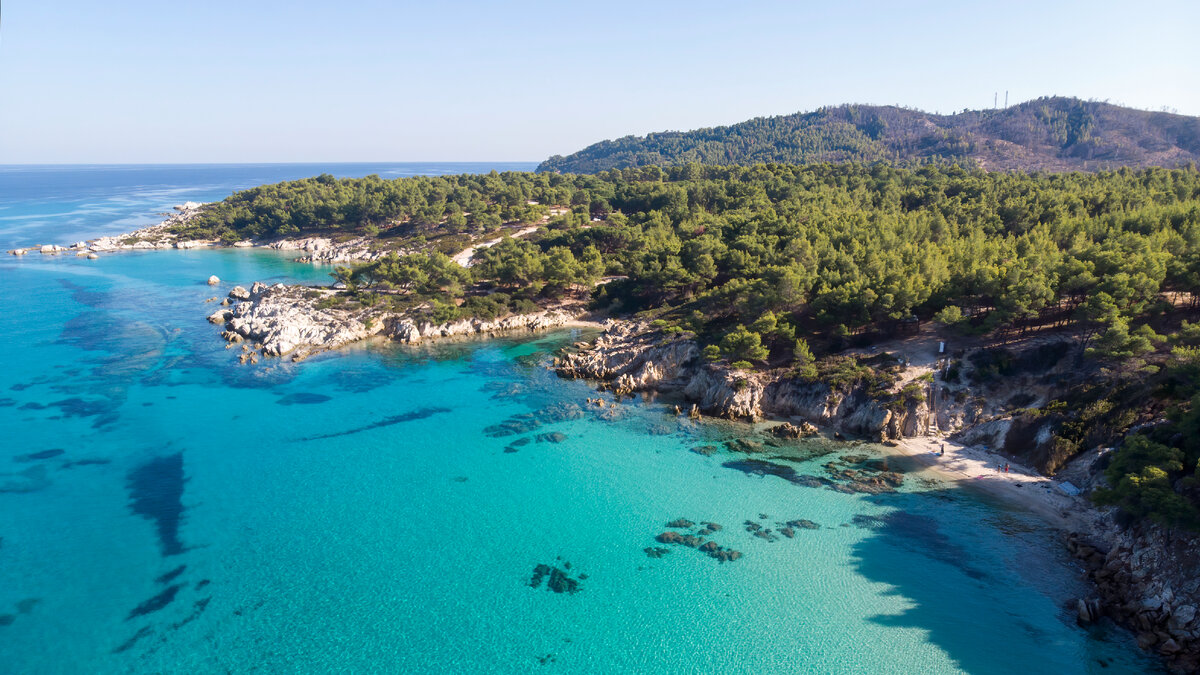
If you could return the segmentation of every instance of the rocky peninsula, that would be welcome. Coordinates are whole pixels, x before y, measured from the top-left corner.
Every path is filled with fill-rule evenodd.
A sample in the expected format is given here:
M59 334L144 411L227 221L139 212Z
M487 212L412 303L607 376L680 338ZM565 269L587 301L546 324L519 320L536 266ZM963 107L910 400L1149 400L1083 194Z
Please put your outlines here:
M243 361L257 360L257 354L269 357L289 357L295 361L372 337L386 338L403 344L415 344L435 339L462 338L525 331L538 331L579 322L586 312L580 304L564 303L553 308L489 320L475 318L439 323L339 299L337 289L277 284L270 286L257 281L249 290L239 286L233 288L221 308L208 316L209 322L223 326L222 337L232 344L244 343Z

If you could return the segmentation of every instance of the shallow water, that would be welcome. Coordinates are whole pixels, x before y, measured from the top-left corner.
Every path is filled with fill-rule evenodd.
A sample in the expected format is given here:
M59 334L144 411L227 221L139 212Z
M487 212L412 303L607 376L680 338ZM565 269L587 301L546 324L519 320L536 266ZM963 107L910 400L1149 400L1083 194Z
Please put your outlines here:
M616 420L580 404L595 393L586 383L559 380L544 367L551 353L581 337L576 331L415 349L372 343L297 364L273 361L242 367L206 319L214 295L256 280L325 281L328 271L269 252L232 250L114 254L96 261L35 255L0 262L0 288L9 302L0 324L7 345L0 355L0 642L6 672L324 672L972 672L1148 672L1156 669L1120 630L1084 631L1076 626L1067 602L1087 591L1050 531L1027 516L909 476L901 493L882 495L851 494L810 484L827 462L859 453L878 458L886 448L814 440L773 449L751 458L722 449L707 457L689 449L752 433L746 426L681 423L659 402L625 401ZM653 541L676 517L722 524L711 539L744 555L724 564L696 550ZM579 583L574 594L529 585L540 563ZM821 525L781 537L779 523L799 518ZM746 520L776 531L774 542L750 534ZM226 281L215 291L203 282L211 273ZM653 559L645 548L670 550Z

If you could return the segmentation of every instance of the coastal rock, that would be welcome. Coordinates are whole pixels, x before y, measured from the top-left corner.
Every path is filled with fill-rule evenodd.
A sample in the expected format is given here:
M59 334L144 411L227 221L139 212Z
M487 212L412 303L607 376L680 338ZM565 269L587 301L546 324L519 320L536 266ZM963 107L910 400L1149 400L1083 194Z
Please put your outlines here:
M1200 569L1200 535L1180 529L1168 529L1154 524L1140 523L1122 526L1109 516L1092 536L1072 535L1066 541L1067 549L1083 562L1101 597L1085 612L1076 607L1080 621L1086 616L1095 620L1101 612L1138 632L1138 644L1144 649L1154 649L1164 656L1172 669L1183 672L1194 672L1200 665L1200 582L1194 570Z
M215 324L223 324L229 321L233 316L233 311L226 309L220 309L208 316L208 322Z
M804 421L797 427L803 437L820 425L867 438L881 439L923 433L929 429L933 414L919 403L893 413L886 403L874 399L863 385L846 392L833 390L825 383L802 380L775 373L750 373L719 364L702 363L697 343L685 333L667 334L652 329L647 322L610 322L593 345L562 356L556 364L556 372L563 377L601 380L607 388L620 395L641 391L679 391L693 404L689 416L697 420L702 413L726 418L755 420L768 416L795 418ZM793 427L785 427L777 433L794 434Z
M474 319L438 324L417 321L397 313L364 306L355 302L323 302L340 299L336 291L318 288L255 283L250 291L238 286L229 295L242 300L227 319L220 313L212 315L228 321L229 329L247 340L261 343L263 354L270 356L292 355L295 360L374 336L385 337L410 344L430 339L473 336L509 331L531 331L560 326L574 319L583 309L578 305L485 321Z
M641 324L613 322L597 340L593 347L564 355L555 371L562 377L599 379L612 382L612 391L622 394L653 388L661 389L688 377L699 362L699 350L694 341L677 337L664 338L657 334L646 334Z
M220 284L220 278L215 275L211 275L207 280L207 285L214 286Z
M475 318L437 324L425 321L417 321L407 318L396 318L388 330L388 335L397 341L409 344L415 344L431 338L464 337L512 331L537 331L563 325L575 319L576 313L568 309L556 309L524 314L512 315L498 319L486 320Z
M337 242L325 237L310 237L299 239L284 239L268 244L269 247L277 250L302 252L308 254L297 259L302 262L325 263L370 262L388 255L392 250L378 246L378 240L374 238L359 237ZM396 250L401 254L410 252L405 250Z
M785 422L770 429L770 433L775 437L787 439L798 439L817 434L818 432L817 428L807 421L803 421L798 425L794 425L789 422Z

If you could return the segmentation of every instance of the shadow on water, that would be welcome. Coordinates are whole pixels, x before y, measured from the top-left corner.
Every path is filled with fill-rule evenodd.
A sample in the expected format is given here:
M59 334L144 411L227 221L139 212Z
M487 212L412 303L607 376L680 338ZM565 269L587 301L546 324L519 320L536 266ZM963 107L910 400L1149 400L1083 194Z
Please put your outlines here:
M127 485L131 500L130 506L133 512L155 523L163 556L181 555L185 550L179 538L179 529L184 510L181 498L186 480L184 473L182 452L155 458L131 470L127 477Z
M964 486L948 485L926 492L872 495L867 500L894 510L879 514L858 514L851 525L871 532L853 547L854 569L866 579L891 586L889 594L903 598L911 605L898 614L878 614L869 620L887 628L919 628L967 673L1012 673L1012 665L996 657L1008 646L1036 645L1047 652L1047 667L1072 672L1153 672L1165 672L1157 661L1139 652L1125 633L1085 631L1075 625L1073 614L1065 609L1066 595L1086 592L1086 587L1072 588L1080 580L1061 567L1067 561L1055 562L1054 538L1042 527L1005 527L1015 514L984 515L967 526L976 536L1003 538L1005 545L994 551L943 521L943 517L963 518L963 512L947 513L944 504L949 501L969 504L975 501ZM1053 626L1035 625L1047 599L1058 605ZM1056 643L1063 639L1063 626L1067 635L1084 632L1082 644L1063 654ZM1023 546L1028 548L1015 559L1005 557ZM1040 579L1036 570L1057 570ZM1021 544L1010 539L1026 537Z
M1045 668L1058 672L1166 672L1157 660L1138 651L1129 634L1110 626L1088 631L1078 627L1065 605L1071 596L1088 592L1082 581L1067 568L1068 560L1053 548L1055 539L1046 526L1019 513L984 508L968 486L936 484L912 474L911 458L881 454L879 449L853 448L855 454L843 456L840 461L854 460L862 469L878 463L905 474L905 484L928 489L863 495L864 500L883 509L855 515L847 526L859 528L866 534L852 549L854 570L864 578L890 587L886 594L904 600L905 609L868 618L883 628L920 629L966 673L1012 673L1013 664L1029 664L1030 654L1014 655L1013 663L1003 662L1006 645L1026 650L1033 644L1045 657ZM783 457L757 458L733 454L720 466L768 481L782 480L801 487L839 488L830 478L806 473L816 467L810 462ZM1052 603L1048 618L1046 602Z
M367 425L342 431L304 437L297 440L306 441L322 440L355 434L371 430L426 418L439 414L451 412L451 409L442 407L428 407L388 417Z

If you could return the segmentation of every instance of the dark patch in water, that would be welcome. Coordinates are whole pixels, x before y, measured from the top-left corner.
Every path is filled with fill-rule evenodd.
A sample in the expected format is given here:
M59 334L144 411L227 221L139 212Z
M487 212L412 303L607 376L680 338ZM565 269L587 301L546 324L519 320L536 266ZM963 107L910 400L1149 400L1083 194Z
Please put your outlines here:
M293 405L318 404L332 400L332 397L326 395L306 392L299 392L281 397L277 402L280 405L290 406Z
M820 487L833 484L828 479L799 473L794 468L784 465L757 459L740 459L723 462L722 467L738 470L748 475L767 476L776 476L794 484L806 487Z
M16 608L19 614L30 614L36 606L41 602L41 598L28 598L20 600L16 604Z
M933 518L901 511L894 511L881 516L861 514L853 516L852 523L861 528L881 531L888 537L888 541L899 547L924 554L934 559L960 569L965 575L973 579L981 580L986 578L986 574L970 565L971 556L968 551L954 542L947 536L939 531L937 521Z
M187 565L181 565L176 568L163 574L156 579L156 582L160 584L165 584L171 582L185 571Z
M72 299L81 304L91 307L98 307L105 304L108 298L108 294L90 289L86 287L78 285L65 278L61 278L57 280L61 285L72 292Z
M127 651L133 647L139 640L152 634L152 629L148 626L143 626L129 639L113 650L114 654Z
M537 564L534 569L528 586L537 589L548 576L547 589L556 593L563 593L574 594L580 590L579 580L570 577L568 572L563 569L545 564ZM564 566L568 571L571 565L567 562ZM580 575L579 579L584 579L584 575Z
M86 458L78 460L65 462L63 465L63 469L71 468L78 466L103 465L107 465L111 463L111 460L94 458Z
M354 434L366 431L417 420L427 418L437 414L451 412L451 409L442 407L429 407L410 412L388 417L375 423L344 431L306 437L299 440L306 441L321 440Z
M181 499L185 481L183 469L182 452L153 459L129 472L127 482L132 502L131 509L137 514L156 523L163 556L177 555L185 551L177 535L183 512Z
M40 490L48 486L50 482L44 465L36 465L20 472L0 474L0 493L28 493Z
M17 402L15 399L5 397L0 399L0 407L10 407L15 406Z
M87 400L76 397L50 402L49 406L59 408L65 417L97 417L93 422L93 428L99 428L114 423L118 418L117 410L121 404L120 400L109 398L97 400Z
M14 462L24 463L52 458L64 454L66 450L60 449L49 449L23 455L19 455L13 458Z
M131 620L137 617L146 615L160 610L164 608L172 602L183 585L181 584L176 584L168 587L158 594L144 601L131 611L126 620Z
M0 614L0 626L7 626L13 623L15 619L15 615L9 614Z
M203 579L196 583L193 590L201 590L212 582L208 579Z
M20 410L41 410L46 408L46 406L42 404L35 402L28 402L19 407Z
M173 630L177 630L183 626L197 619L203 612L211 601L211 597L207 598L203 598L194 602L192 611L188 616L181 620L172 624L171 627Z
M334 387L341 391L353 393L366 393L379 387L388 381L379 370L371 368L346 368L338 371L331 378Z

